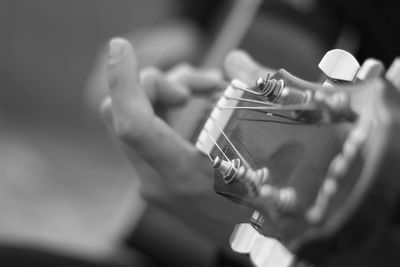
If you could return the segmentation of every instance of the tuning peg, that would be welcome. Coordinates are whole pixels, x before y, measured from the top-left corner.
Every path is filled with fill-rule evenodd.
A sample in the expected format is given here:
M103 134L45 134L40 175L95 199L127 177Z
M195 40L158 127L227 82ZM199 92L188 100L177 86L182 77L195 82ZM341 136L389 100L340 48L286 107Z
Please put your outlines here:
M256 240L250 253L250 259L253 264L257 267L290 267L294 262L294 257L292 253L284 246L277 240L269 237L262 236Z
M360 67L358 61L351 54L346 51L339 49L335 49L327 52L324 56L320 62L318 66L325 74L329 79L336 81L336 80L349 82L353 81Z
M392 83L399 91L400 89L400 57L397 57L393 62L390 67L386 73L386 79Z
M264 184L259 191L259 195L263 200L271 215L276 214L286 214L290 213L294 211L296 206L296 193L294 189L290 187L284 188L278 188L272 185Z
M236 176L237 176L239 167L240 167L240 160L238 159L234 159L230 161L223 160L223 159L217 156L213 159L213 168L218 169L221 173L223 177L224 183L228 184L235 180Z
M251 224L247 223L243 223L241 224L237 224L234 229L231 235L229 242L232 249L234 251L238 253L244 254L248 254L252 250L254 245L258 238L262 237L262 236Z
M357 73L356 77L357 79L362 81L379 77L384 72L385 68L382 62L378 60L371 58L368 59L364 61L364 62Z

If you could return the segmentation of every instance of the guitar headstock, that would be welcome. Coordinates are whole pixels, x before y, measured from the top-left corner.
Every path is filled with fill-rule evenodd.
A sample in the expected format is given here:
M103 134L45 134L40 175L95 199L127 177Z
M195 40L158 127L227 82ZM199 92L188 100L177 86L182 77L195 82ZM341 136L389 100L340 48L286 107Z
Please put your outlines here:
M400 91L392 84L399 74L394 63L384 78L384 67L380 62L372 59L366 61L361 67L351 55L341 50L332 50L326 54L319 66L328 78L323 84L311 83L300 79L281 69L264 79L260 78L253 87L234 80L225 90L205 124L196 144L197 149L209 156L215 170L215 191L238 203L250 205L257 209L250 222L237 225L231 237L231 246L237 252L248 254L256 266L288 266L295 261L294 255L313 263L321 262L325 256L336 251L355 246L377 229L381 221L375 218L388 218L400 189L400 182L396 181L397 172L400 168L396 163L396 157L400 155L400 146L396 136L400 131Z

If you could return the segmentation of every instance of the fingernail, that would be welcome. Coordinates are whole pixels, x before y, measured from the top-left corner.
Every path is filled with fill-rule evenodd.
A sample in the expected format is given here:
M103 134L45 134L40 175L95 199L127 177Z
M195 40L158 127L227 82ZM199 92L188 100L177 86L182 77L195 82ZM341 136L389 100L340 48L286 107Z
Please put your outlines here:
M116 39L112 39L109 44L109 64L112 65L118 63L122 58L124 53L125 47L125 40L118 38L114 38Z

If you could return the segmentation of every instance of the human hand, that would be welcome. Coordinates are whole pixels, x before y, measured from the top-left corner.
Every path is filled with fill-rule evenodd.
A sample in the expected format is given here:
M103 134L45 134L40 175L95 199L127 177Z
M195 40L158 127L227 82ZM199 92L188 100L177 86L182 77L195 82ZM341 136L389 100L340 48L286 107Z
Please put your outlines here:
M139 72L138 65L132 46L124 39L115 39L110 42L110 53L108 67L109 95L103 103L102 110L107 122L121 141L123 147L140 176L142 184L142 191L145 198L189 221L196 227L216 235L227 233L233 228L225 226L232 225L240 219L247 219L250 212L247 208L237 206L218 196L212 190L214 173L208 158L198 152L193 145L179 136L162 118L166 114L156 107L164 111L170 107L185 103L189 98L191 94L210 92L223 87L226 83L216 71L195 69L186 66L177 68L167 73L163 73L154 69L145 69ZM237 78L247 83L253 83L258 76L264 76L268 70L262 68L242 52L233 52L227 57L224 70L228 78Z

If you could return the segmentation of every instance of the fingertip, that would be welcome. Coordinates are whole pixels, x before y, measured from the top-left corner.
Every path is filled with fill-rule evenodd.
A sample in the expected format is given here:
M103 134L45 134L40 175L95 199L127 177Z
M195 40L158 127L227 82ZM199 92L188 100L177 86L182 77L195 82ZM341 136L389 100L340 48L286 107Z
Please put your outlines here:
M229 52L226 57L224 63L224 68L229 70L242 68L250 65L252 66L256 65L254 61L249 55L248 53L242 50L234 50L230 52Z
M166 76L168 80L176 81L181 83L186 81L183 79L188 73L192 73L194 71L194 67L188 63L184 62L185 63L180 63L174 67L170 70L168 72Z
M176 82L164 80L167 85L166 88L169 88L163 92L160 92L161 97L165 99L166 103L172 106L177 106L185 104L188 101L192 94L190 89L186 86L182 84ZM170 97L167 97L167 94L169 90Z
M257 66L247 53L241 50L234 50L227 55L224 64L224 70L226 74L229 79L238 79L246 83L251 83L251 78L248 77L250 72L251 74Z
M132 77L136 83L138 80L137 74L138 70L138 61L133 47L128 40L118 37L110 40L109 44L108 57L108 74L110 83L114 81L114 82L120 79L128 80L132 81ZM116 87L117 84L110 84L110 88Z
M225 58L225 62L232 63L232 61L234 61L238 58L244 58L248 57L248 55L246 51L239 49L235 49L229 52L228 53Z
M214 68L195 68L191 65L186 63L181 63L168 72L165 77L166 80L180 85L181 92L190 96L193 94L199 95L200 94L209 95L214 92L219 90L225 86L225 82L223 78L223 74L220 69Z
M107 75L110 95L112 99L114 112L120 116L118 117L124 116L131 112L131 102L135 100L143 105L146 101L145 97L139 85L138 62L131 44L125 39L117 37L111 40L109 44L109 55Z
M271 72L271 70L262 66L251 57L248 53L241 50L234 50L228 54L225 60L224 65L224 70L227 76L231 79L238 79L245 83L250 85L255 83L256 79L261 76L265 76L266 74Z
M119 62L125 58L125 56L129 54L129 53L133 53L133 48L129 42L129 41L123 38L119 37L114 37L116 38L112 38L109 42L109 48L108 53L109 57L108 64L111 66L118 64Z
M209 79L212 80L219 81L223 81L224 77L223 73L220 68L206 68L202 69L199 69L199 72Z
M167 106L178 106L183 104L187 102L191 95L190 89L184 84L179 82L173 81L166 79L166 77L162 75L155 81L157 93L157 103Z

